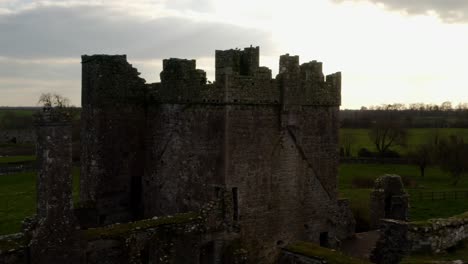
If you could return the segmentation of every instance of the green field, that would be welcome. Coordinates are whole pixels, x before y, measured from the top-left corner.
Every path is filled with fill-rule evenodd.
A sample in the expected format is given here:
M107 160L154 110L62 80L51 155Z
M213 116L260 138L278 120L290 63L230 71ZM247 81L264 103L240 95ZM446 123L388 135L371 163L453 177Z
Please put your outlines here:
M29 116L33 115L36 111L37 110L29 109L0 109L0 120L2 119L5 114L13 113L14 114L18 116Z
M369 201L369 197L371 190L371 186L357 186L353 185L354 179L364 179L359 182L367 182L371 185L373 181L379 176L385 174L396 174L402 176L409 186L406 186L407 190L413 199L410 198L410 218L415 221L420 220L424 220L436 217L446 217L468 211L468 198L460 199L451 199L431 201L432 200L422 200L417 199L420 192L429 193L434 191L439 192L468 191L468 176L463 177L457 185L452 186L450 176L436 167L428 167L425 178L421 178L417 167L413 165L372 164L342 164L339 169L339 191L341 196L349 199L353 210L358 216L368 221L369 217L368 213Z
M36 203L36 172L26 172L24 173L20 173L8 175L0 175L0 235L5 234L12 233L20 231L21 226L21 222L25 217L33 215L35 213ZM73 168L74 190L73 189L74 201L76 202L78 198L78 191L79 183L78 185L79 169L77 168Z
M36 160L36 156L32 155L23 155L19 156L6 156L0 157L0 164L13 163L21 163L34 161Z
M422 200L416 199L420 192L427 193L434 191L452 193L456 191L468 191L468 175L464 176L457 186L452 186L450 176L436 167L429 167L424 178L420 178L418 168L413 165L373 164L342 164L339 169L339 193L342 198L348 198L354 214L357 219L359 228L364 229L369 222L369 197L374 180L379 176L385 174L397 174L403 177L407 185L407 190L411 196L410 201L410 220L415 221L443 217L447 217L468 211L468 197L462 197L458 199L434 200ZM19 231L21 227L21 221L26 217L35 214L36 191L35 186L36 174L32 172L0 176L0 235ZM468 248L465 244L455 252L433 256L412 256L407 258L404 263L425 263L429 260L443 260L468 259ZM5 162L27 161L34 160L34 156L14 156L0 158L0 163ZM79 168L73 168L74 184L74 201L78 200L78 186ZM361 185L356 187L356 182Z
M421 192L442 191L451 192L457 190L468 190L468 177L464 177L457 186L451 185L449 176L437 168L428 168L426 177L423 179L419 177L417 166L404 165L362 164L342 164L339 170L339 188L340 196L349 199L352 209L357 217L364 223L369 221L369 195L372 190L370 186L363 188L358 186L354 186L353 182L355 178L365 179L372 185L375 178L386 173L398 174L406 178L412 184L407 190L414 198ZM21 220L25 217L34 213L36 192L35 191L35 173L29 172L0 176L0 234L15 232L19 230ZM468 199L453 199L430 201L432 200L425 200L411 199L411 203L410 216L411 220L423 220L436 217L446 217L468 211ZM74 176L74 197L76 202L78 191L78 180L79 172L78 168L74 168L73 172Z
M413 129L408 129L407 147L396 146L391 149L398 152L401 154L405 154L416 146L424 143L434 135L437 134L441 137L447 137L451 135L457 135L461 136L468 141L468 129L458 128L440 128L436 129L430 128L415 128ZM375 147L369 138L369 129L340 129L340 138L343 138L351 136L352 140L351 151L351 156L357 156L357 152L362 148L366 148L372 151L376 151Z
M434 263L434 261L450 261L459 260L468 261L468 242L464 242L448 252L442 252L438 254L434 255L415 255L406 257L402 262L402 264L423 264Z
M455 191L468 191L468 174L463 178L457 186L453 186L448 175L435 167L428 168L424 180L419 175L418 167L410 165L368 164L342 164L339 169L339 192L341 197L350 199L350 205L357 220L359 228L365 229L368 225L369 221L369 199L372 188L361 188L354 186L355 179L365 179L358 182L362 182L372 184L376 177L388 173L393 174L397 174L405 178L405 180L410 186L406 188L410 195L410 220L414 221L448 217L468 211L468 197L456 199L436 200L422 200L416 199L420 192L429 193L433 191L452 193ZM432 263L429 261L460 260L468 260L468 246L466 243L461 245L456 250L435 255L417 255L408 257L401 263L410 264L415 264Z

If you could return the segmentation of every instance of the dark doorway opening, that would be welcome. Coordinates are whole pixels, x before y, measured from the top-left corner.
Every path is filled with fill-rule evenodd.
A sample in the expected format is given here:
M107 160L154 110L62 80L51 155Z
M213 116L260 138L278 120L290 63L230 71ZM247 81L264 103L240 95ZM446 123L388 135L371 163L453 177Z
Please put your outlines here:
M215 254L214 243L212 240L201 247L200 252L200 264L214 264L215 262Z
M233 207L233 219L234 221L238 221L239 220L239 216L238 199L238 189L239 188L235 187L233 188L232 189Z
M328 240L329 242L328 232L321 232L320 234L319 243L320 241L320 246L323 247L328 247L329 245Z
M143 249L143 250L140 251L140 260L142 264L146 264L150 263L149 247L148 243Z
M140 176L133 176L131 179L131 192L130 209L132 213L134 219L140 219L142 216L142 177Z

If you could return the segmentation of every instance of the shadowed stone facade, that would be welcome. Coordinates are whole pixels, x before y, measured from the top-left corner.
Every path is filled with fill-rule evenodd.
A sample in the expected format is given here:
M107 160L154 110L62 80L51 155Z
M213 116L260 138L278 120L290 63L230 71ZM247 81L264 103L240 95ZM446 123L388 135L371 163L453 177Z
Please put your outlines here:
M146 84L123 56L94 55L82 57L83 72L82 117L83 126L82 141L83 146L82 165L81 198L96 205L100 225L197 210L216 197L216 190L220 188L230 190L234 205L232 215L243 242L252 254L254 262L272 262L277 253L277 246L299 239L320 242L320 234L333 244L336 234L334 226L337 206L338 128L338 114L340 102L341 77L339 73L324 77L321 63L314 61L300 65L298 56L283 55L280 59L280 74L272 80L270 70L259 66L259 47L252 47L242 50L216 51L216 81L212 84L207 84L205 72L197 69L195 60L172 59L164 60L160 83Z
M379 228L381 219L391 219L408 221L409 200L409 196L404 189L404 187L400 176L396 175L392 175L384 175L377 178L374 185L374 189L371 193L370 202L370 214L371 228L375 229Z
M71 160L71 124L68 115L57 108L46 108L36 115L37 153L38 165L39 165L37 183L37 213L31 224L29 234L31 238L30 245L31 263L43 264L48 263L80 263L80 247L76 229L78 225L73 212L72 189Z

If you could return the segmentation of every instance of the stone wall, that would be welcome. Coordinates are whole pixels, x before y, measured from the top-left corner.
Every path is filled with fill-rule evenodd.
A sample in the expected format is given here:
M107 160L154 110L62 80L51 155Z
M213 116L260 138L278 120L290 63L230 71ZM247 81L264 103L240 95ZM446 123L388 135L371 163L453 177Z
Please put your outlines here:
M216 198L216 188L224 185L223 170L224 114L224 107L217 105L196 105L162 104L148 106L146 137L146 161L143 189L144 216L150 217L189 211L199 210L202 205Z
M153 263L164 263L183 264L190 263L201 264L230 263L242 264L247 260L246 255L240 244L236 233L227 233L232 227L232 215L223 213L231 207L230 193L220 188L218 198L204 205L200 211L151 218L133 222L119 223L100 227L78 230L75 237L78 247L77 255L71 254L64 238L63 230L57 230L48 236L56 238L56 243L63 245L60 253L50 251L45 243L41 252L35 251L34 247L41 248L36 246L35 237L28 232L5 236L0 236L0 263L11 264L54 263L109 263L116 264L132 263L136 264ZM44 223L50 228L58 226L49 222ZM47 237L43 237L42 242L47 243ZM48 257L48 261L43 262L44 257ZM67 258L59 262L58 258ZM75 231L75 226L70 225Z
M409 196L404 189L404 187L400 176L396 175L384 175L377 178L374 184L374 188L370 196L370 222L371 228L377 229L379 227L381 219L393 219L406 221L408 220L409 202Z
M118 56L96 55L96 56L82 56L82 106L81 121L82 125L81 136L82 155L81 160L80 199L83 203L92 204L96 207L100 224L107 224L127 221L141 217L141 182L144 166L145 101L146 91L145 80L138 77L139 73L126 60L126 56Z
M194 259L199 259L201 246L203 242L202 221L196 214L183 214L157 219L152 219L131 223L119 224L98 228L90 229L83 231L83 236L86 240L86 245L83 251L85 263L197 263Z
M460 242L468 238L468 213L444 219L432 219L425 222L410 222L408 238L412 243L411 251L431 251L437 253L447 249L456 245Z
M331 117L315 108L300 114L301 125L290 129L281 129L281 107L274 105L243 105L221 106L161 104L148 108L148 130L153 132L147 136L147 146L152 146L152 150L148 153L144 187L145 214L148 218L153 215L162 215L196 209L216 196L216 189L223 186L232 193L232 199L236 201L236 205L231 214L240 229L241 239L251 253L250 258L256 263L271 263L278 253L277 246L300 238L320 243L320 235L329 237L332 241L335 235L336 187L336 170L326 168L337 164L337 153L324 153L335 150L333 142L329 145L324 144L338 137L333 131L335 124L328 124L325 119ZM302 126L309 134L303 137ZM316 131L318 124L321 130Z
M338 202L338 208L336 220L337 221L336 228L336 235L339 240L342 240L353 237L355 236L355 232L356 222L352 211L349 204L349 200L345 199L339 199Z
M304 108L289 119L287 123L281 118L284 114L281 106L246 105L248 106L227 106L226 122L227 140L225 144L227 168L226 179L226 186L233 189L238 200L238 220L240 227L241 237L249 249L253 252L256 263L271 263L279 252L276 247L300 239L326 244L332 243L335 237L334 214L336 207L335 190L331 190L336 184L336 175L333 170L322 169L328 165L332 166L337 160L333 159L336 154L322 155L322 151L333 151L333 143L327 144L336 134L331 131L334 125L327 123L319 128L315 122L321 123L318 115L334 110L308 109ZM329 115L325 114L324 119Z
M8 235L0 236L0 263L5 264L28 264L29 261L28 250L27 246L28 242L25 237L21 232L16 234L12 234Z
M460 242L468 238L468 213L444 219L433 219L425 221L415 222L407 222L396 220L384 219L381 223L381 237L373 253L372 259L378 263L398 263L404 255L415 252L424 252L439 253L457 245Z
M286 246L282 249L281 255L278 262L280 264L328 264L326 263L335 264L371 264L368 261L360 259L353 258L345 255L339 251L327 249L311 243L300 241Z
M37 140L36 148L38 168L37 179L37 207L36 214L29 226L29 230L25 233L30 239L29 246L31 259L31 263L43 264L50 263L61 263L66 262L72 264L81 262L78 256L80 255L79 241L76 233L78 224L74 216L72 194L72 176L71 172L72 162L72 138L71 123L69 115L65 109L57 107L55 108L45 108L35 115L35 120Z

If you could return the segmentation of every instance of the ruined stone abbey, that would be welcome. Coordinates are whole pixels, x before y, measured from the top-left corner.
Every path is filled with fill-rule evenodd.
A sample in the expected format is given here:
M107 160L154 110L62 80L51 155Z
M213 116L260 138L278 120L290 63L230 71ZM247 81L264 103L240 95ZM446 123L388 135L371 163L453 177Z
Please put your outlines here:
M332 247L353 232L342 218L348 208L346 202L337 199L338 143L338 118L341 88L341 73L323 76L322 63L315 61L299 64L299 56L281 55L279 63L279 73L274 79L270 69L259 66L259 46L242 49L216 51L215 81L208 84L205 72L196 68L196 60L164 59L159 83L147 84L127 61L125 55L102 55L82 56L82 107L80 205L71 209L71 180L64 180L54 192L39 188L38 214L25 232L32 238L30 254L35 255L33 263L59 263L53 256L67 254L66 262L70 263L277 263L283 247L297 241L308 241ZM66 128L60 118L51 123L38 122L39 140L45 141L38 153L48 157L40 163L47 168L43 173L51 173L60 179L70 177L62 157L59 163L47 160L68 151L71 146L58 131ZM54 228L64 234L61 240L70 242L60 248L41 228L53 233ZM53 210L73 213L54 220L46 220ZM34 243L35 237L52 240L47 248ZM72 229L59 229L67 225L80 227ZM59 137L56 143L52 142L55 136Z

